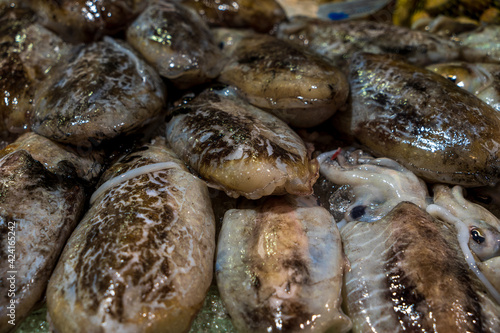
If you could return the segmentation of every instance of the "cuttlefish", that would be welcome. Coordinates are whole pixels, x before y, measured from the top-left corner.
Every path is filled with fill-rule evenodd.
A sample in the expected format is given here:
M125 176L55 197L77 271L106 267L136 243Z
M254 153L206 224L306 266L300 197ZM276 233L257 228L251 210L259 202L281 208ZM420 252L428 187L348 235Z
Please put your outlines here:
M341 229L341 234L345 253L351 265L345 276L345 294L347 313L353 322L353 332L401 332L406 331L417 332L495 332L500 326L500 307L483 283L469 267L461 250L454 226L445 221L434 218L413 203L402 202L382 219L374 223L360 222L351 222Z

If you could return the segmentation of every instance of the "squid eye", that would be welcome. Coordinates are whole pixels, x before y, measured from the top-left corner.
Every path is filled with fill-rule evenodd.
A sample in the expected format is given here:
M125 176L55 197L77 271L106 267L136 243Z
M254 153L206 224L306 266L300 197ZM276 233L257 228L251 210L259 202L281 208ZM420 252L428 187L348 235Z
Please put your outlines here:
M449 75L448 74L447 79L454 83L456 83L457 79L458 79L456 75Z
M362 205L361 205L353 208L350 213L351 219L352 217L355 221L356 220L365 215L366 211L366 206Z
M470 232L472 238L476 243L481 244L486 240L484 236L483 236L478 228L472 228Z

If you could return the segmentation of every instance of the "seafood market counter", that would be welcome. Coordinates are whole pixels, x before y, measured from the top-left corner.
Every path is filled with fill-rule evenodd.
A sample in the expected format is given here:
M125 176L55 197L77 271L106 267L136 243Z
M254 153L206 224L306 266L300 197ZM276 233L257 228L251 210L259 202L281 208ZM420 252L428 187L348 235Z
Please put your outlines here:
M353 332L500 332L500 20L498 1L415 1L391 0L310 1L92 0L0 0L0 255L0 332Z

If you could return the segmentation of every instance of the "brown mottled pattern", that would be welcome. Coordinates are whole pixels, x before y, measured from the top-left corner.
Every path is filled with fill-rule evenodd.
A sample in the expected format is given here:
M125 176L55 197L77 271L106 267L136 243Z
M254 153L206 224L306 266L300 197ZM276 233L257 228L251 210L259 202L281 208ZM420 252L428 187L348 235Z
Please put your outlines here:
M67 62L55 69L52 75L36 93L35 109L32 120L32 131L57 141L84 146L98 144L103 140L113 138L120 134L129 133L154 120L158 116L165 101L165 90L159 75L123 42L106 37L103 41L89 44L76 49Z
M387 157L396 160L419 176L431 182L442 182L466 185L476 185L495 184L500 178L499 152L500 148L500 114L478 98L458 87L448 80L437 74L385 56L362 53L352 59L350 78L352 99L352 111L338 114L337 123L342 124L349 123L348 128L339 128L354 135L358 141L372 151L374 155Z
M219 239L216 269L218 287L235 326L239 332L321 332L328 328L338 332L349 331L350 321L340 310L340 292L343 270L343 258L341 254L340 235L332 223L332 217L325 209L316 206L301 207L290 197L272 197L259 202L254 209L232 209L225 214L223 225Z
M392 233L386 244L392 244L384 259L384 268L387 272L387 288L386 297L392 301L393 308L403 329L408 330L432 332L433 330L447 332L484 332L481 320L481 307L476 293L482 289L481 285L469 268L457 243L456 236L452 226L442 222L435 222L427 213L413 205L406 203L396 207L387 218L390 220Z
M168 179L167 172L163 172L152 179L150 175L142 175L110 191L106 197L87 214L87 219L91 218L95 227L89 229L85 236L85 240L80 246L80 254L75 266L75 272L78 278L76 294L84 294L93 307L97 311L99 305L106 297L110 284L114 283L121 288L115 292L113 299L107 306L107 312L118 321L124 321L124 290L127 284L141 287L141 301L145 303L159 299L167 299L170 292L177 292L172 284L165 284L158 288L153 284L158 283L159 277L167 278L171 274L167 254L162 248L165 244L167 237L176 238L186 238L186 234L179 230L171 231L172 227L170 223L176 223L175 211L180 208L172 201L164 202L168 197L168 192L164 191L164 196L148 196L142 184L148 183L147 190L156 193L161 193L164 188L170 188L174 186ZM140 261L134 263L134 254L139 254ZM118 281L114 271L120 271L120 277ZM141 238L147 229L146 239ZM148 221L153 222L154 226L148 226ZM156 269L155 275L147 274ZM105 272L110 268L114 269L109 273Z
M202 156L198 162L200 173L205 174L204 170L211 165L212 161L231 154L235 149L235 145L244 144L248 150L252 150L252 157L257 158L269 159L275 154L281 158L282 162L291 164L299 162L304 158L297 153L288 151L277 142L269 142L273 152L270 154L265 146L257 138L253 126L260 121L256 116L250 114L242 117L237 114L226 113L215 106L208 104L198 106L191 106L192 110L185 120L186 129L192 132L194 136L199 142L193 148L194 153ZM203 135L212 131L212 126L222 129L212 140L202 141L200 139ZM229 140L216 140L227 135L224 129L228 129L229 135ZM228 141L231 140L233 144Z
M174 168L142 174L112 187L98 197L69 241L49 286L47 294L49 313L57 330L113 332L182 332L187 330L193 317L201 306L206 292L210 284L215 243L215 225L207 190L203 183L184 169ZM160 139L145 150L140 149L124 157L117 163L122 166L104 174L103 179L108 179L143 165L171 161L179 162Z
M348 223L341 231L345 253L352 267L346 275L346 302L349 315L354 322L353 332L391 331L399 332L494 332L495 328L490 323L490 316L497 317L500 313L500 308L487 299L486 290L474 273L470 270L460 249L454 227L442 221L436 220L412 203L404 202L397 206L383 219L374 223L358 222Z
M209 81L218 75L224 63L222 54L216 44L208 28L199 16L192 11L177 3L158 0L152 0L149 5L127 30L127 41L143 55L145 59L155 67L159 74L167 78L178 87L183 89Z
M306 227L294 225L303 221L294 220L294 207L279 199L269 199L256 209L257 213L251 233L247 242L248 254L241 262L252 271L253 278L259 282L254 284L258 305L256 309L249 305L244 313L249 328L257 330L266 325L273 326L273 331L283 331L287 332L294 331L314 315L300 298L291 298L281 306L275 307L266 299L276 292L268 282L272 282L272 276L275 271L283 270L288 272L285 290L290 293L293 285L304 286L313 284L314 282L309 271L310 261L304 248L298 247L301 242L296 239L306 238ZM264 247L275 247L275 252L265 253L264 257L259 253L263 236L266 240ZM280 323L281 327L276 327L276 319L283 316ZM245 303L241 307L245 310Z
M17 150L0 158L0 270L2 274L0 278L0 331L4 332L13 327L6 322L11 319L7 316L10 299L8 296L10 285L6 279L11 275L7 271L15 271L15 291L17 303L15 309L15 322L20 323L29 313L35 304L40 301L58 257L67 239L77 223L83 210L85 198L84 189L77 182L66 176L58 176L46 170L41 163L33 159L29 153L23 150ZM15 239L13 245L15 252L8 252L8 240L12 235ZM16 258L10 263L8 254L14 254Z
M287 125L271 115L248 104L233 94L224 96L221 91L207 90L188 103L172 111L167 127L167 139L176 153L206 180L223 189L231 196L246 195L255 199L267 194L271 194L274 190L284 193L285 188L289 193L308 194L312 193L312 185L318 176L317 162L310 160L304 143Z
M341 106L345 103L348 95L348 84L344 74L325 59L295 45L268 35L254 34L248 33L240 38L233 38L227 52L231 58L220 74L219 81L238 87L238 92L254 105L271 110L301 108L309 109L329 105L329 117ZM300 126L299 122L291 125Z
M70 147L56 143L51 140L37 134L33 132L29 132L22 135L14 142L0 152L0 158L7 154L17 150L23 149L30 153L34 159L43 164L45 168L54 173L61 175L74 176L90 182L96 181L98 177L103 170L104 154L103 150L92 149L87 153L77 149L75 150Z

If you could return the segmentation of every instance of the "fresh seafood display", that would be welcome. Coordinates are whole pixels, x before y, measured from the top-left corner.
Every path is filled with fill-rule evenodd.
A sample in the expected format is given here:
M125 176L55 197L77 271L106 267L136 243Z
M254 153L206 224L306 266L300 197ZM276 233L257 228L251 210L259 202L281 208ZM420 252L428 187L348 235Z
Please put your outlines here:
M318 161L309 158L310 153L304 143L292 129L276 117L251 105L236 95L232 88L209 88L190 101L177 107L170 112L166 128L166 137L173 150L212 187L223 190L231 197L245 196L250 199L257 199L267 195L276 195L288 193L298 195L312 195L312 186L318 177Z
M450 63L443 63L427 66L426 68L447 78L458 86L472 93L492 107L496 110L500 112L500 64L456 62Z
M432 246L441 246L437 240L431 247L416 236L427 238L430 231L410 229L419 225L421 218L431 229L444 222L443 230L454 235L446 238L457 243L462 241L461 230L445 214L457 216L469 227L465 236L473 252L486 261L478 263L470 262L469 253L461 253L462 244L449 249L460 262L473 266L468 272L481 288L482 308L478 315L482 318L480 331L494 332L499 322L498 290L489 280L495 281L499 278L497 260L487 260L498 255L499 237L496 218L484 209L465 200L461 194L459 186L455 187L452 196L447 185L435 185L433 207L438 207L444 214L435 214L435 208L429 210L441 219L434 221L430 216L423 218L429 202L425 184L409 171L395 162L386 158L376 159L353 148L326 152L319 156L321 174L335 184L349 186L338 188L334 196L343 195L348 203L342 224L341 234L345 252L351 268L346 273L345 295L348 314L353 321L353 332L384 331L403 331L413 327L425 328L435 325L437 331L461 331L460 322L449 316L458 312L451 306L438 304L446 299L427 288L437 283L424 280L425 273L429 268L439 274L449 275L449 268L432 268L426 260L419 260L420 255L425 255L419 246L425 246L427 250L443 253L444 250L432 249ZM370 256L381 257L388 261L398 260L391 265L372 260ZM462 283L461 271L455 272L455 280ZM392 272L390 267L402 268L403 272ZM401 298L395 297L398 291L404 291ZM473 319L468 323L463 325L473 325L478 319ZM473 297L468 301L474 303L477 297ZM397 222L401 226L388 225ZM384 235L394 233L393 238ZM378 229L381 235L375 238ZM421 267L412 261L422 263ZM433 315L424 313L429 310ZM479 266L482 272L476 272ZM461 306L467 303L460 301ZM438 273L440 269L447 271ZM342 193L347 191L350 195Z
M31 333L68 332L165 332L182 333L291 332L477 332L500 333L500 116L497 98L498 36L500 8L494 0L65 0L0 0L0 332ZM398 20L404 27L389 24Z
M157 70L160 75L167 78L181 88L186 88L209 81L218 75L223 64L221 60L222 55L209 30L199 16L175 2L167 2L163 0L152 0L147 8L129 27L126 34L127 40Z
M53 65L69 52L69 47L60 38L37 23L34 12L15 4L4 3L0 5L0 51L1 55L0 64L0 138L11 142L19 135L29 130L29 117L33 110L33 100L37 84L43 80Z
M274 0L177 0L183 4L195 10L200 16L209 26L216 27L251 28L259 32L267 32L274 28L277 24L286 19L285 12L278 2Z
M491 297L482 283L469 268L461 252L454 227L441 220L434 219L422 209L408 202L398 204L385 218L373 223L359 222L351 222L341 229L341 234L345 253L350 263L350 270L346 272L345 287L347 314L353 322L353 332L401 332L410 330L430 332L497 332L500 322L500 306Z
M425 32L372 21L348 21L336 22L299 16L279 25L278 30L278 37L308 48L328 58L338 67L346 69L349 61L353 54L360 51L378 54L394 54L401 55L406 61L418 65L426 65L432 63L456 60L460 54L460 45L445 38Z
M354 136L358 142L367 148L376 156L384 156L395 160L425 180L429 181L471 186L494 185L500 180L500 114L484 102L437 74L385 55L360 53L352 58L349 77L352 100L352 108L345 112L339 112L334 120L337 124L337 128Z
M103 41L92 43L76 49L65 64L54 70L51 76L35 94L35 109L32 118L32 131L59 142L85 146L98 145L104 140L113 138L121 134L133 132L150 123L161 113L166 97L166 90L158 74L124 42L107 37Z
M478 314L484 324L478 331L493 332L500 322L498 318L500 296L493 282L499 278L497 260L490 260L500 255L500 245L499 220L485 209L464 199L459 185L451 189L445 185L435 185L433 205L428 206L429 200L425 184L411 172L395 162L386 158L375 159L359 150L351 148L328 152L318 156L321 174L335 184L349 186L338 188L333 196L343 196L347 202L341 232L345 252L351 268L347 271L345 289L348 313L354 324L352 332L387 331L393 326L395 331L406 330L410 327L428 327L434 325L438 330L459 331L457 318L450 318L450 313L457 314L453 306L441 306L433 297L441 302L446 300L439 294L425 289L436 283L426 282L423 277L428 269L435 270L437 274L449 275L448 268L431 268L424 260L418 260L418 255L425 255L419 246L426 246L426 250L444 252L433 247L439 245L439 240L430 246L416 236L425 237L432 232L424 230L446 222L450 225L442 226L443 230L450 233L450 227L455 232L455 242L461 245L448 250L456 252L455 257L470 267L469 273L480 282L483 295L489 294L484 300L484 309ZM448 216L458 219L465 225L465 245L484 262L477 263L471 260L472 254L463 251L463 229ZM397 261L390 266L386 263L381 264L370 259L370 255L381 257L388 261ZM421 230L412 230L423 222L430 225ZM435 221L430 216L423 218L429 206L429 213L439 219ZM403 272L392 272L390 267L402 268ZM395 297L398 290L405 290L401 298ZM461 283L461 271L453 278ZM390 234L395 233L392 237L383 237L386 231ZM419 268L413 261L417 261L423 265ZM468 325L474 325L477 319L472 320ZM374 237L378 229L381 237ZM397 281L391 277L393 273L397 275ZM392 297L384 297L392 291ZM416 287L416 292L407 290ZM468 301L473 303L477 296ZM425 311L433 313L430 317ZM448 270L439 273L439 269ZM467 303L460 301L461 306Z
M12 322L21 322L29 313L36 303L42 299L51 273L57 262L58 257L67 239L79 221L85 204L85 189L79 179L61 170L55 171L47 168L23 148L8 147L0 152L0 247L0 273L0 332L8 332L14 327ZM54 156L63 160L68 152L54 145L50 148Z
M340 309L341 299L340 293L345 262L343 257L340 236L334 220L327 210L316 205L314 200L301 199L288 196L268 198L257 206L230 210L226 212L218 244L216 271L218 286L234 325L241 332L323 332L329 328L336 332L347 332L351 327L351 322Z
M425 183L411 172L393 160L386 158L375 158L358 149L349 148L323 153L317 157L320 164L320 173L333 183L339 185L346 185L350 186L341 188L337 191L348 191L347 198L352 198L345 210L343 219L345 222L356 221L372 222L383 218L401 202L411 202L422 209L426 208L428 195Z
M101 179L100 186L91 197L91 206L76 230L72 235L50 280L47 292L47 304L51 323L58 332L183 332L189 329L192 319L201 306L212 279L215 244L215 222L206 185L190 173L183 164L165 144L164 140L158 138L151 144L142 147L125 156L104 173Z
M144 8L148 1L138 0L31 0L27 0L28 4L38 13L44 25L50 29L55 31L66 40L70 42L76 43L84 41L88 42L100 39L105 35L112 34L124 29Z
M217 38L223 45L223 51L229 58L228 62L223 68L218 80L222 82L236 87L238 93L254 105L270 112L292 126L299 127L311 127L321 124L345 104L349 92L347 80L342 72L324 59L304 49L271 36L251 32L234 34L229 30L219 30L216 34Z

